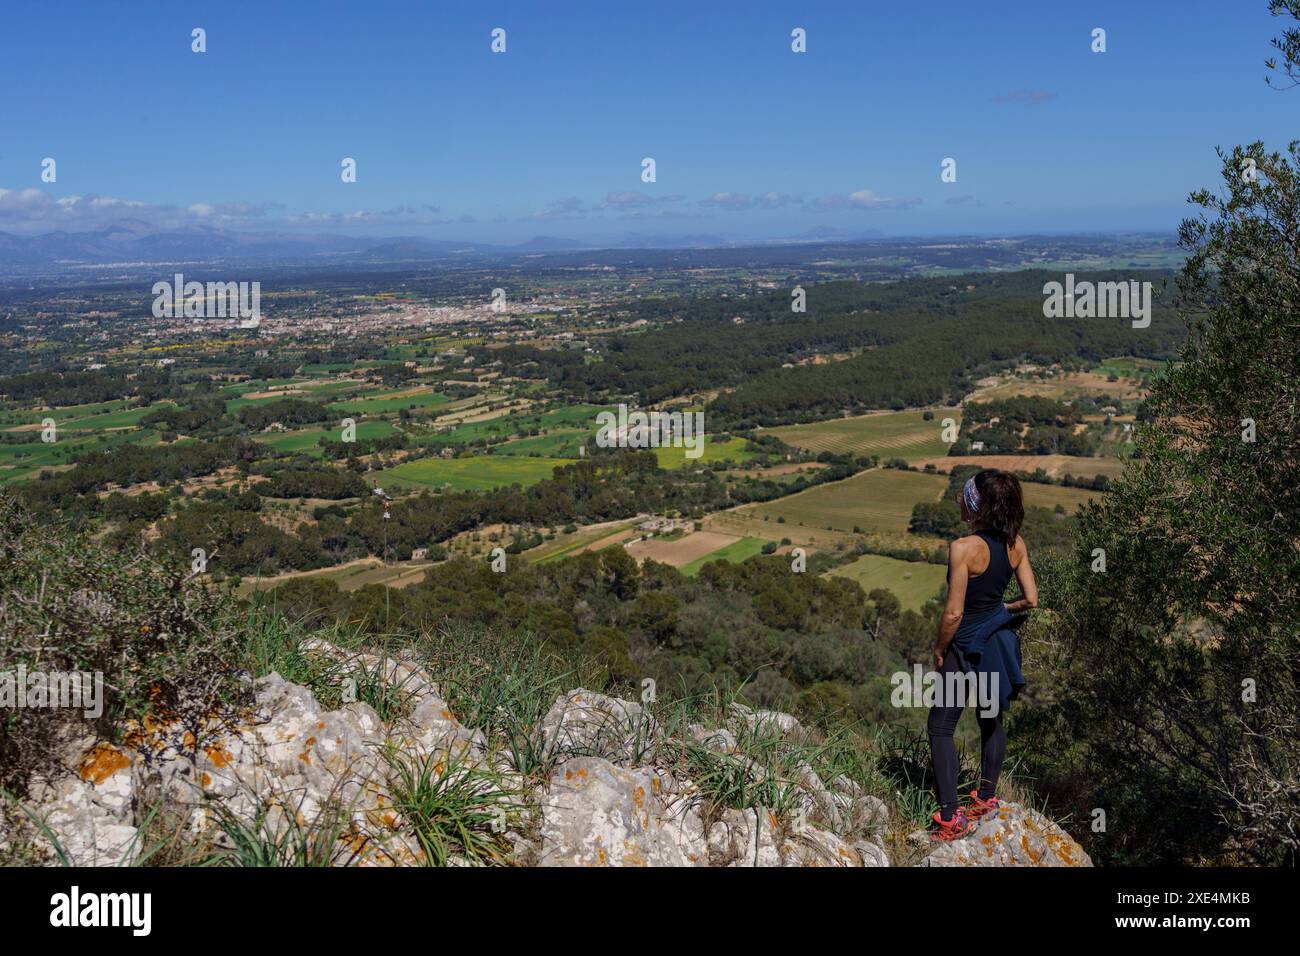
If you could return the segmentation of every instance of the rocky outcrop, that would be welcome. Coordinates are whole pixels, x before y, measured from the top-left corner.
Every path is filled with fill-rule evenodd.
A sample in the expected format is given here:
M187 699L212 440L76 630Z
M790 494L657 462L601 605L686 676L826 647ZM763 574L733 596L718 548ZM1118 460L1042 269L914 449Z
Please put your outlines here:
M656 758L669 759L674 746L660 738L661 729L639 705L580 689L558 698L543 723L550 754L559 761L541 795L542 845L539 862L548 866L888 866L888 855L878 837L888 819L884 804L841 776L828 788L809 765L797 766L792 782L795 797L788 813L760 807L742 809L715 805L692 783L653 763ZM691 741L728 762L733 771L764 783L767 771L742 751L741 739L756 732L797 738L804 730L793 716L734 705L729 728L712 729L693 724L688 730ZM851 844L839 834L851 831L878 839Z
M662 769L621 767L601 758L577 757L556 768L540 801L543 845L539 861L544 866L888 866L888 858L882 845L870 843L852 845L828 829L789 820L769 808L711 809L688 782L678 781Z
M966 838L937 846L922 862L921 866L1013 866L1036 867L1091 867L1092 863L1088 855L1072 837L1052 821L1038 812L1015 803L1004 801L998 811L987 814ZM913 834L915 842L929 841L925 833Z
M543 768L527 776L511 764L508 748L456 719L436 682L411 661L345 651L316 642L303 649L333 658L341 673L357 672L386 681L397 694L372 699L386 717L362 700L327 709L308 689L272 674L256 681L249 712L211 716L200 728L154 719L132 728L120 745L85 740L73 747L66 776L31 788L28 812L41 822L0 831L0 847L18 841L44 851L47 862L113 866L136 860L147 840L141 828L162 805L198 842L232 850L248 834L261 835L290 862L305 838L317 860L337 865L391 866L494 861L546 866L889 867L885 840L891 817L887 804L844 775L825 780L808 760L809 733L791 715L734 706L719 729L693 725L670 734L643 705L579 688L559 696L535 728L534 753L544 754ZM1040 814L1009 804L966 839L932 849L922 865L1091 865L1084 851L1063 831ZM402 799L414 774L433 786L467 785L477 797L479 830L491 816L486 855L430 842L415 805ZM758 741L766 763L745 752ZM712 792L701 781L731 781ZM773 749L789 756L773 764Z
M130 861L142 848L136 828L156 801L188 819L192 835L210 835L216 847L231 845L231 832L246 827L290 848L296 835L329 826L339 834L330 855L336 862L357 865L406 865L424 863L424 854L406 822L394 808L392 752L414 761L433 760L440 769L482 766L501 778L501 769L490 765L486 739L456 720L434 684L408 664L368 655L346 654L326 645L308 650L342 656L345 667L366 668L371 675L382 674L404 694L404 713L386 724L368 704L356 700L332 711L322 706L308 689L272 674L255 682L253 710L241 715L215 715L197 730L175 722L150 720L126 733L122 747L99 743L73 762L68 776L32 791L33 814L48 828L27 837L47 849L50 861L107 866Z

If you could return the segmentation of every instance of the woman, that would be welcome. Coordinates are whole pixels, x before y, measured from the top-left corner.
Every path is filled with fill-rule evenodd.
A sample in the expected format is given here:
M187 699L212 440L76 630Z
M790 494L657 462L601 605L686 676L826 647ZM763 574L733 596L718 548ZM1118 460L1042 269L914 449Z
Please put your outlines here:
M947 603L940 622L933 662L941 675L940 688L949 690L930 711L927 726L940 807L930 839L943 842L964 836L975 821L998 806L995 790L1007 745L1001 714L1025 684L1020 672L1019 640L1014 629L1022 619L1015 616L1037 606L1036 582L1020 530L1024 516L1022 493L1018 478L1006 472L986 469L967 480L959 497L963 520L971 524L972 533L950 544ZM978 718L982 741L981 775L978 789L971 791L969 808L959 808L957 794L958 759L953 734L967 701L950 691L967 675L973 674L979 687L996 687L997 700L979 700ZM1010 603L1003 603L1004 590L1014 574L1023 595Z

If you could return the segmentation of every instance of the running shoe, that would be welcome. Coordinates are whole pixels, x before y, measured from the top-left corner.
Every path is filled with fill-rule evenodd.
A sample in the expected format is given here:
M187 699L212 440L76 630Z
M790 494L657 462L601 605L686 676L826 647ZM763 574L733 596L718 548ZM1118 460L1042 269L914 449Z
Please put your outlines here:
M947 821L942 820L939 812L934 812L932 819L936 827L930 831L930 842L950 842L965 836L970 831L971 826L962 809L958 808L951 819Z
M1000 808L1000 804L995 795L986 800L981 799L978 794L978 790L972 790L970 793L971 805L966 809L970 820L977 821L983 816Z

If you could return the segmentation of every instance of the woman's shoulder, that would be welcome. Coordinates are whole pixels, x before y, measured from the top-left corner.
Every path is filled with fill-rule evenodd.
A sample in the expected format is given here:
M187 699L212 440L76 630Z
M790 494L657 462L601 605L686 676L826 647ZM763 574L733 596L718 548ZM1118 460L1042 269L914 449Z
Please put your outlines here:
M950 544L950 555L964 557L987 550L987 544L978 533L971 533L954 539Z

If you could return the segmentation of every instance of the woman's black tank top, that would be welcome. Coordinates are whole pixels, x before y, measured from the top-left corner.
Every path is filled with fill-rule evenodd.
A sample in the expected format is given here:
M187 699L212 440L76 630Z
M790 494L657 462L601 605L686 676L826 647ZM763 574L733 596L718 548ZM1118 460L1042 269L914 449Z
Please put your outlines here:
M1005 590L1013 574L1009 558L1006 536L997 532L987 531L976 531L977 535L984 540L989 550L990 556L989 564L982 573L969 576L963 609L968 613L988 611L1002 604Z

